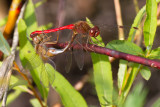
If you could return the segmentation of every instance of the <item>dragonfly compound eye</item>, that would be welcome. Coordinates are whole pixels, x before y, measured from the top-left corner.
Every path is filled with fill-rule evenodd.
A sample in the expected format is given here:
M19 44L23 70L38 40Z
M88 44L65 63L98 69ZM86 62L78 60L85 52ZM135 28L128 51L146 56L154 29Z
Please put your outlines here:
M100 33L99 28L96 26L94 26L94 27L90 29L89 34L91 37L97 37Z

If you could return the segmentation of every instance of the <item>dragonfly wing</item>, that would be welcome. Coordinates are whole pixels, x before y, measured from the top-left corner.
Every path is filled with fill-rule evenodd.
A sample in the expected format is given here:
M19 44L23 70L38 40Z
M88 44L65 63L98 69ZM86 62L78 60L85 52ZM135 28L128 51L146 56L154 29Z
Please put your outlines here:
M31 53L27 55L30 55L29 60L25 65L25 69L32 70L40 66L42 62L42 61L39 55L35 52L28 52Z
M73 51L74 57L80 70L82 70L84 65L84 54L83 47L81 43L82 43L82 38L76 38L75 40L79 46L79 49L74 49ZM79 35L78 37L80 37Z
M65 69L68 74L71 68L72 62L72 52L70 48L66 53L65 51Z
M40 65L41 69L39 75L41 84L45 87L48 88L49 86L49 80L47 71L45 67L45 66L44 62L42 65L41 63L41 67Z
M48 59L47 63L45 63L45 68L49 81L50 84L54 84L53 83L55 79L55 71L56 73L55 69L56 71L56 66L54 62L49 58ZM55 70L50 69L50 67L49 68L47 64L51 65L53 67L54 67Z

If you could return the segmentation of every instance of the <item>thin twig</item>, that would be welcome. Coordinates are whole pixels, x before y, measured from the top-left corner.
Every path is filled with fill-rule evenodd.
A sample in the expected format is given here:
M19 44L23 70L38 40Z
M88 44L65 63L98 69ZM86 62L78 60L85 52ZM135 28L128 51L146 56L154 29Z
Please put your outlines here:
M114 0L115 9L116 15L117 25L123 26L123 23L121 13L121 9L120 5L119 0ZM123 29L119 28L118 27L119 40L124 40L125 39L124 34L124 33Z
M83 44L83 47L86 48L87 51L94 52L99 54L103 54L109 56L119 59L121 59L137 63L152 67L153 68L155 68L160 69L160 62L158 61L156 61L149 59L138 56L125 53L117 51L107 48L94 45L89 44L85 45L87 44ZM46 45L49 47L53 47L51 46L56 47L62 48L66 47L67 44L63 43L57 43L59 44L51 45ZM71 45L73 49L80 49L80 46L78 45Z
M29 86L32 90L34 94L34 95L38 100L40 103L42 107L44 107L44 106L41 100L36 91L32 85L32 84L29 80L27 76L21 72L17 64L16 63L15 61L14 63L15 69L19 72L22 77L28 82Z

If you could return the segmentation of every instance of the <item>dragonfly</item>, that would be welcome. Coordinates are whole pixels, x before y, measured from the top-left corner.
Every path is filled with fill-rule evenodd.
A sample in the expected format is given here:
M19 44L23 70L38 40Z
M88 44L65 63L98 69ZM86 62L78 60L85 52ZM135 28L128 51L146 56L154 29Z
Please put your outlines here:
M34 44L36 53L35 54L36 56L33 55L33 60L31 57L31 61L34 60L34 62L38 62L34 64L33 64L30 66L27 67L32 69L29 69L32 70L34 68L39 67L41 65L42 69L41 67L40 75L41 83L46 87L48 87L50 83L51 84L53 83L54 79L49 80L51 81L46 80L46 78L50 76L51 72L50 74L45 67L45 64L43 63L49 63L54 66L55 70L56 69L56 65L54 63L51 58L53 58L55 56L64 52L69 48L73 41L75 37L76 36L73 36L71 41L68 41L68 43L66 47L62 49L58 49L53 47L48 47L47 44L57 44L58 40L52 41L52 36L48 36L48 35L44 33L42 34L33 34L35 35L30 38L32 38L33 44ZM35 61L39 58L36 57L40 57L43 61L42 64L41 61ZM54 74L53 72L52 74ZM54 75L53 77L55 77Z
M100 33L99 27L98 26L90 27L88 23L85 21L79 21L77 22L73 24L68 25L61 27L47 30L41 31L35 31L30 34L30 37L33 38L35 34L36 35L44 33L48 33L55 32L63 30L68 29L72 31L72 35L71 38L72 36L70 43L75 43L79 44L81 48L77 50L74 50L73 52L78 66L81 71L83 69L84 61L84 55L82 43L86 44L90 43L95 44L92 40L91 37L92 39L92 37L96 39L96 38ZM66 55L66 59L68 60L66 64L66 68L65 66L67 72L70 71L70 67L72 62L72 57L71 57L72 55L69 55L69 58L68 55ZM70 47L66 49L71 50L72 50L71 47ZM59 38L59 34L57 37L57 42ZM81 56L77 57L78 53ZM70 53L72 54L72 51ZM48 44L50 44L49 42Z
M100 33L99 27L97 26L90 27L88 23L85 21L79 21L73 24L68 25L57 28L41 31L35 31L30 34L31 39L35 35L45 33L47 34L48 33L60 31L67 29L71 30L72 32L72 38L74 37L74 41L73 43L73 39L71 39L71 40L73 44L75 43L79 44L81 48L77 50L78 49L73 50L73 52L71 47L68 48L68 50L70 50L69 54L65 56L67 61L66 66L65 68L67 72L70 71L70 67L72 62L72 53L75 53L74 54L74 56L77 64L80 70L82 70L84 65L84 54L83 50L85 49L82 44L86 44L90 43L96 45L101 44L96 38ZM95 38L98 42L94 43L91 38ZM123 28L123 26L118 26L119 28ZM59 38L59 34L57 37L57 42Z

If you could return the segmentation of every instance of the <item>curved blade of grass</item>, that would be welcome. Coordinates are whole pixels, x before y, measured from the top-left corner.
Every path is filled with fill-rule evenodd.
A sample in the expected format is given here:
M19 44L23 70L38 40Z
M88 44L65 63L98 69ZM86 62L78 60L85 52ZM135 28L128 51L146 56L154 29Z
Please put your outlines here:
M150 45L151 47L153 44L153 43L156 31L157 25L157 4L156 0L147 0L146 3L146 11L147 15L144 25L143 31L144 35L144 39L145 45L146 47Z
M94 78L96 89L100 103L103 105L100 106L104 106L103 104L107 104L108 101L108 103L112 104L112 100L113 88L113 81L112 76L111 65L109 61L108 56L92 53L91 52L91 56L93 64L94 74ZM102 42L102 38L100 36L99 34L99 36L95 38L99 39L97 40L100 41L103 46L105 44ZM92 27L93 27L93 25L89 19L87 18L86 20L88 24ZM97 42L98 45L98 42L94 39L92 39L95 44ZM105 101L106 98L107 102Z
M87 105L84 99L80 94L79 92L74 89L71 85L59 72L55 71L55 79L52 85L51 83L51 85L59 94L61 98L62 102L65 107L87 107ZM50 64L46 64L46 66L48 69L48 71L52 71L54 70L52 66ZM48 78L51 79L53 78Z
M133 90L128 96L126 100L124 105L122 106L125 107L143 107L144 106L144 102L148 92L146 88L145 90L143 87L143 83L139 82L141 83L139 83L135 86Z
M128 70L126 75L125 75L121 90L121 96L123 101L121 102L123 103L128 94L131 87L137 75L142 68L143 66L139 64L134 63L134 65L132 69Z
M143 6L136 16L130 30L129 34L128 41L132 41L133 42L135 35L137 30L132 28L137 27L140 25L141 21L144 16L146 12L146 6L147 5ZM159 4L160 0L156 0L157 4L158 2Z
M158 98L154 103L152 106L153 107L160 107L160 98Z
M35 51L32 45L27 39L26 35L26 31L27 27L23 19L20 19L19 23L18 24L19 39L20 49L20 54L19 52L20 59L22 63L23 66L26 66L27 63L31 64L31 65L35 63L37 63L30 60L30 59L33 54L34 52L35 54ZM48 90L41 85L43 84L40 84L39 70L40 72L42 67L40 66L36 68L31 71L30 72L34 81L36 84L40 92L43 97L43 98L47 98L48 92ZM40 61L41 61L40 57L39 60Z
M133 28L135 27L139 27L140 24L142 19L144 16L146 12L145 8L146 10L146 6L143 6L143 7L138 13L135 18L130 30L128 38L128 41L133 42L135 35L137 31L137 30Z
M121 89L122 87L123 81L125 76L127 72L127 65L128 61L122 60L120 60L119 68L118 73L118 88Z
M11 51L10 52L10 47L8 43L3 36L3 35L0 31L0 50L5 54L8 56L10 55Z

